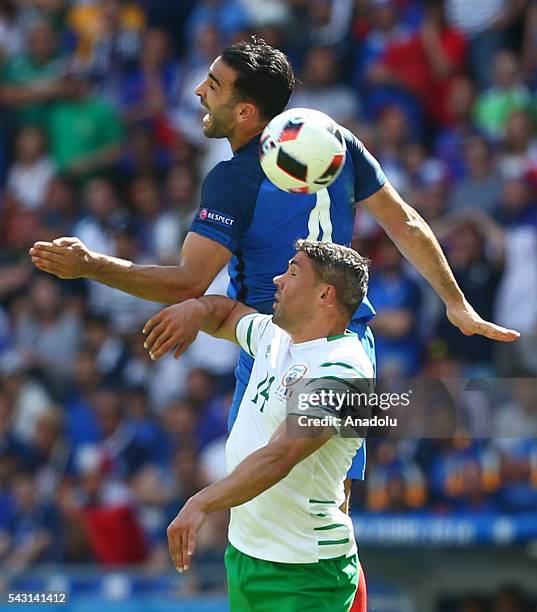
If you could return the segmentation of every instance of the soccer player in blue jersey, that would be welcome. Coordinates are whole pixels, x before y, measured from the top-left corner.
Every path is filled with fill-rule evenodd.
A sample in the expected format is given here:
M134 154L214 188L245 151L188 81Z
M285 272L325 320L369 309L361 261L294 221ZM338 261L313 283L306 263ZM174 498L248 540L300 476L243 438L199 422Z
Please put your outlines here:
M131 262L91 251L78 238L66 237L49 242L37 242L30 250L31 259L38 268L62 278L86 277L149 300L171 304L202 295L218 272L228 263L231 280L228 295L263 313L271 313L274 293L273 277L285 271L297 237L350 245L355 207L358 203L377 220L404 255L429 282L446 305L447 318L465 334L480 334L495 340L513 341L519 334L483 320L466 300L455 280L444 255L429 226L412 207L405 203L386 178L379 164L352 133L343 129L347 150L345 166L334 183L316 194L288 194L278 189L266 179L259 164L258 149L260 134L271 119L286 107L294 85L294 75L284 53L257 39L227 47L211 66L206 79L195 90L207 112L203 119L204 134L210 138L228 138L233 152L232 159L218 164L209 172L203 184L200 209L183 244L180 266L135 265ZM152 357L157 359L173 347L180 336L183 341L178 351L182 352L194 338L193 334L185 341L184 330L175 330L171 308L148 339ZM374 362L373 338L367 324L375 312L366 299L352 318L351 329L358 333L367 352ZM236 372L237 386L230 418L231 426L251 371L252 359L242 352ZM363 476L364 457L355 461L353 476Z

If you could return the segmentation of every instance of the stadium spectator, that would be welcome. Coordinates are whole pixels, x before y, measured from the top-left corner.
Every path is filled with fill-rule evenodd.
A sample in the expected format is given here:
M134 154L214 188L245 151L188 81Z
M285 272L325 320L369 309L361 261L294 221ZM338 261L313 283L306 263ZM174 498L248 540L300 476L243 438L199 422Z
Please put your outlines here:
M308 3L309 15L309 36L311 44L315 46L339 45L343 47L342 43L345 41L352 17L353 5L353 0L314 0Z
M473 109L476 92L474 83L466 77L458 76L453 79L449 94L449 99L448 103L451 110L451 125L443 126L436 133L434 145L434 152L436 156L446 163L451 176L456 179L460 178L465 172L462 162L464 142L471 136L476 135L477 129L474 124Z
M524 5L522 0L477 0L471 4L461 0L446 0L446 12L449 23L459 29L468 37L470 42L469 57L469 67L481 88L490 87L492 83L492 67L489 59L505 45L506 30L516 19Z
M65 81L66 69L66 58L59 53L57 37L51 25L46 21L41 20L34 23L28 31L26 46L23 53L12 56L3 69L0 92L0 100L12 107L18 126L33 124L46 128L48 121L48 113L51 101L59 99L68 94L70 90L69 83Z
M54 175L48 184L40 212L40 230L44 240L47 235L51 239L60 234L65 235L70 235L73 231L74 226L80 214L79 211L78 194L75 186L71 180L58 175Z
M29 368L24 363L21 355L14 351L7 351L2 357L0 364L0 375L3 389L13 407L13 432L22 442L30 444L34 435L36 420L52 403L48 390L33 376L29 376Z
M15 146L15 161L8 172L7 181L7 193L13 200L14 205L22 211L34 211L39 209L43 204L49 185L54 173L54 167L47 155L43 132L37 127L27 126L19 132Z
M534 187L537 187L537 141L534 134L534 116L527 110L523 109L513 111L508 117L506 125L505 136L502 145L502 153L499 162L499 166L501 171L504 176L525 176L532 181Z
M463 148L464 155L465 175L454 184L449 203L450 210L465 208L471 206L490 214L494 213L498 203L498 194L502 187L501 179L495 167L493 153L486 140L479 136L469 136L464 143Z
M477 512L486 512L497 509L497 499L494 495L499 489L501 482L499 458L494 449L487 447L483 441L472 441L466 432L460 431L452 438L437 439L434 456L430 463L428 477L431 489L431 499L437 505L437 509L444 511L449 510Z
M139 176L148 176L157 178L160 183L163 179L170 163L171 154L175 143L175 135L170 145L161 146L157 140L157 136L149 126L142 124L130 125L126 138L126 145L123 151L118 169L120 185L127 192L132 179Z
M39 499L34 479L29 473L21 472L13 476L11 487L11 514L9 522L9 534L11 545L9 550L2 560L3 566L7 572L19 572L40 561L52 561L58 558L58 549L61 544L54 536L58 526L58 517L54 507Z
M69 173L79 179L87 179L99 173L111 170L119 159L123 129L121 120L112 107L102 99L92 95L88 78L80 73L70 77L71 95L64 100L55 102L51 107L47 119L48 134L52 158L60 171Z
M74 457L71 445L64 435L64 417L57 407L50 407L47 411L40 415L37 422L32 443L32 468L35 474L35 486L40 500L54 505L59 486L67 479L73 480L74 473Z
M356 75L356 81L360 86L366 78L372 82L379 82L381 78L379 62L391 44L406 41L410 35L408 27L399 20L397 3L392 0L370 0L366 7L370 12L368 16L369 31L364 35L357 58Z
M107 459L99 449L91 446L81 447L77 457L77 466L80 476L80 488L76 501L78 510L73 513L85 531L89 547L96 562L103 565L138 564L148 557L147 543L137 513L132 494L127 486L120 481L107 475Z
M19 12L16 2L8 0L0 5L0 57L5 59L21 54L24 48L24 34Z
M390 240L384 238L377 252L375 277L370 281L369 294L374 302L377 314L371 326L374 330L379 372L384 376L406 377L414 375L418 370L420 362L419 339L417 335L417 321L420 315L421 294L417 284L404 270L402 256Z
M64 300L63 291L51 278L37 277L31 284L28 301L24 309L20 311L15 330L15 349L19 354L27 367L39 371L57 394L60 388L71 375L73 363L79 346L81 324L79 316L74 305Z
M31 447L23 442L15 432L13 427L14 419L14 405L7 393L2 391L0 394L0 457L2 460L2 469L0 472L0 490L4 493L3 489L5 488L7 476L23 469L28 468L31 462ZM0 522L4 520L6 515L2 509ZM2 500L7 504L7 500L2 496Z
M507 395L507 400L498 405L492 427L493 441L500 454L502 482L501 499L504 509L512 511L531 510L537 503L537 494L533 485L537 479L537 410L535 404L537 385L535 379L527 376L534 373L526 372L525 378L507 379L500 391ZM519 370L519 374L525 374Z
M507 119L514 110L526 109L534 113L534 104L531 93L522 80L518 59L513 52L506 50L501 50L494 57L494 83L492 87L482 92L477 99L475 109L476 124L492 138L499 139L504 135Z
M192 221L198 205L199 191L199 184L197 175L195 171L191 166L180 163L176 163L171 166L166 177L165 188L165 196L168 208L176 214L180 226L181 238L182 243Z
M445 22L443 4L443 0L437 0L428 3L421 29L406 40L391 42L377 64L376 82L388 86L393 86L409 92L419 100L427 116L441 125L451 122L451 110L447 104L454 76L462 72L465 60L466 44L463 35Z
M102 441L100 447L104 457L109 463L108 473L119 479L128 481L147 463L151 461L150 448L145 439L145 445L137 426L127 417L128 413L124 405L125 399L124 395L117 391L103 389L98 391L94 398L94 407Z
M66 422L65 424L67 436L70 442L75 448L84 444L95 444L101 439L95 412L93 408L93 399L102 381L94 352L88 348L82 348L78 353L73 365L73 374L72 383L68 391L65 403Z
M479 225L473 220L464 218L457 221L448 230L445 244L448 260L459 283L465 294L472 297L482 310L492 315L492 307L501 275L501 262L497 252L488 252L485 248L485 237ZM461 334L453 334L440 315L437 326L438 336L445 342L450 355L458 360L463 368L463 375L469 376L488 375L492 370L492 346L476 336L465 336Z
M139 66L134 66L120 82L120 105L124 113L124 117L127 123L142 123L149 124L155 135L161 138L171 138L166 133L169 129L166 123L167 109L175 104L175 100L179 90L181 79L180 65L171 57L171 43L164 29L151 28L145 34Z
M76 52L75 57L79 67L98 77L102 77L111 71L116 71L130 66L139 59L142 45L142 37L145 24L145 15L137 2L123 2L119 0L96 0L89 3L77 3L69 11L67 17L67 24L74 34L76 42Z
M507 228L512 229L519 227L529 226L535 228L537 227L537 208L536 191L532 184L524 176L516 175L515 176L506 178L503 182L502 190L500 195L501 199L496 214L497 219Z
M302 78L302 85L294 92L290 101L290 107L315 108L329 115L343 125L352 125L357 118L360 106L358 97L350 86L341 84L338 72L338 59L333 47L311 47L305 56Z
M524 18L524 29L521 53L521 64L524 77L525 80L535 86L536 82L537 68L537 7L536 2L532 1L528 3L527 12Z
M165 209L163 196L155 179L147 176L138 176L131 182L130 199L139 229L137 235L139 248L145 257L162 265L172 265L177 263L178 255L177 245L179 244L181 228L174 212ZM123 255L127 259L131 258Z
M199 35L201 30L207 26L218 24L218 28L224 40L229 43L237 33L248 29L249 21L249 17L247 12L239 0L200 0L195 6L186 24L186 34L188 42L191 46Z
M386 440L379 443L374 450L374 456L373 467L368 475L369 482L367 493L367 507L370 511L384 513L389 512L398 513L411 512L423 507L426 501L427 493L425 478L418 465L410 461L403 460L397 456L397 447L391 442Z

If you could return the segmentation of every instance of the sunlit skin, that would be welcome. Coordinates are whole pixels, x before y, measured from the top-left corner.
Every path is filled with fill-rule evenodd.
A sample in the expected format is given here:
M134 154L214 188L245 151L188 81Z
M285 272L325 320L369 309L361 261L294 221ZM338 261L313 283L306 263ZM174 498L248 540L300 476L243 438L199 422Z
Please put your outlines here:
M311 340L340 334L344 332L348 323L349 316L337 302L335 287L318 279L316 275L310 259L304 252L298 252L289 262L288 270L283 274L275 277L273 281L277 288L275 296L273 322L289 333L294 343L305 342Z
M209 138L228 138L233 152L244 145L263 130L267 123L266 118L262 117L258 109L253 103L246 101L239 101L233 87L238 73L229 66L219 56L210 66L207 78L196 88L195 92L200 98L202 106L209 111L202 119L204 135Z

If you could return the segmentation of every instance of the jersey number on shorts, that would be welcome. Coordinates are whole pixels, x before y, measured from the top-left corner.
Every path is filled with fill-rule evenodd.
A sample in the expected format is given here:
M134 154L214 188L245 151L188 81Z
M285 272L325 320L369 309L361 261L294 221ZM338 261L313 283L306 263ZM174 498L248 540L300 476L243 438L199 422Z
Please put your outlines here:
M308 240L319 240L323 242L332 242L332 224L330 216L330 196L328 191L325 187L316 193L316 203L310 214L308 222Z

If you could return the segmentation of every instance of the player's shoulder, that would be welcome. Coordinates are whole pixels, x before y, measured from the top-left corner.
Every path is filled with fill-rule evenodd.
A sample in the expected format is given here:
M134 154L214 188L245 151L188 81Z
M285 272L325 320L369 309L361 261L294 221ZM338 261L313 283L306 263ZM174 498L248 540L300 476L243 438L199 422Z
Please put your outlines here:
M347 150L350 151L354 154L363 154L366 149L364 144L352 131L340 125L338 125L346 145Z
M320 377L325 376L331 376L339 378L355 378L372 379L374 376L373 366L362 345L358 337L354 335L334 340L328 340L323 351L319 354L314 366L315 375Z
M205 181L216 181L231 177L247 177L261 179L264 177L259 160L256 142L252 142L237 151L230 159L221 161L214 166L207 174Z
M209 171L204 180L202 186L202 190L219 193L221 195L231 195L241 197L256 196L260 188L264 178L261 168L257 159L250 159L236 156L231 159L219 162Z

